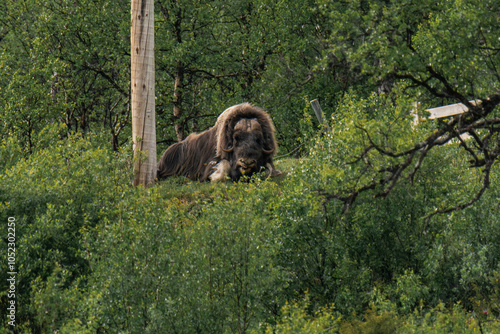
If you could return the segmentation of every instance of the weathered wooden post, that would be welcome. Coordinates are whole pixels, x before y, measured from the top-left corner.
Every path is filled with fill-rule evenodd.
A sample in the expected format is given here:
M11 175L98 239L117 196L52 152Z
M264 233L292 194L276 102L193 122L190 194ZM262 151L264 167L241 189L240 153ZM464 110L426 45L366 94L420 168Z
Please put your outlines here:
M319 102L318 99L313 99L315 100L310 101L310 103L314 111L319 122L324 128L328 130L328 132L331 132L331 129L328 124L324 117L324 114L321 107Z
M134 186L140 185L147 186L155 182L157 168L155 118L155 85L154 38L154 0L131 0L131 95L133 148L134 152Z

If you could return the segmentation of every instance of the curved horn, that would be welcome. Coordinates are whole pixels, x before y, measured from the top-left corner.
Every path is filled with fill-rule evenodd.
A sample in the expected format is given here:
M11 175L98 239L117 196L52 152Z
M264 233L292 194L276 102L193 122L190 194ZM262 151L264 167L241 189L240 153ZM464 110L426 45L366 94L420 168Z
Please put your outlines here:
M274 154L274 149L266 150L267 149L262 149L263 153L267 154L268 155L272 154L273 152Z
M223 147L221 147L222 151L226 152L227 153L233 152L234 148L235 147L231 147L227 149Z

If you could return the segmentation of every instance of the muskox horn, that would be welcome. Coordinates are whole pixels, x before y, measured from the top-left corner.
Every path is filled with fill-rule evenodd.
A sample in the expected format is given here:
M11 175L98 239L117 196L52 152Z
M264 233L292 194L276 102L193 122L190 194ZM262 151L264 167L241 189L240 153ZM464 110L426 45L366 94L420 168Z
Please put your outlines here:
M229 153L233 152L234 148L235 147L231 147L227 149L223 147L221 147L222 151L227 152L225 153Z
M262 149L263 153L268 154L266 155L270 155L274 153L274 149L266 150L267 149Z

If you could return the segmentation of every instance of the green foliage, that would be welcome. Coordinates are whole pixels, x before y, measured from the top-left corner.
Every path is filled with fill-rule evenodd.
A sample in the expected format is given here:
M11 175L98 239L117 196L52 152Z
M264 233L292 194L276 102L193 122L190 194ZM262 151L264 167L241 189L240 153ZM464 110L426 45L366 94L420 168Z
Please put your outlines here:
M109 132L108 142L113 141L115 151L125 139L117 140L128 120L128 69L129 65L128 44L130 15L122 9L129 2L104 1L81 1L74 3L43 1L7 2L5 12L9 13L2 22L6 30L5 36L0 39L0 106L1 114L0 132L3 137L14 136L20 140L22 148L31 153L36 145L36 138L45 127L61 123L66 125L68 131L87 132L92 129L104 129Z
M477 278L484 283L483 273L493 271L496 261L487 255L499 256L497 252L493 255L486 244L494 245L498 242L497 233L489 229L497 224L496 214L484 208L473 208L445 216L428 217L437 209L452 207L458 203L467 202L477 190L478 184L470 181L479 178L478 170L464 167L467 163L466 158L453 144L434 152L426 158L426 162L411 179L409 174L405 175L401 184L392 191L385 200L376 196L387 189L382 185L377 185L359 196L358 200L341 220L341 226L345 226L343 250L353 257L352 262L368 266L374 279L389 282L395 275L401 275L410 267L421 280L425 277L436 284L440 280L439 287L430 285L432 293L428 295L422 290L416 294L446 300L456 293L462 294L462 300L467 300L472 285ZM310 158L294 171L319 193L334 194L325 209L339 213L337 198L354 189L361 189L371 185L372 180L377 177L377 164L382 167L400 159L387 157L374 150L363 156L362 149L370 139L390 151L398 151L413 145L412 141L418 140L416 134L428 131L423 127L412 130L410 121L399 113L399 106L392 106L391 102L377 96L369 100L355 99L356 107L346 106L346 113L339 112L339 116L334 119L333 135L318 138L311 150ZM417 305L419 301L415 295L412 302L405 306L408 301L400 300L408 311ZM459 229L462 236L468 235L462 238L455 236ZM408 267L399 267L404 262ZM490 202L489 195L484 200Z
M357 175L371 172L353 165L349 147L356 149L367 135L354 124L369 126L374 140L385 140L387 147L404 147L413 135L406 117L397 117L400 108L382 96L355 100L333 119L333 134L318 136L310 148L310 155L300 161L293 159L276 162L288 176L273 182L256 179L248 183L211 185L172 178L148 189L130 187L130 156L99 147L100 137L72 136L26 158L17 157L7 164L1 176L2 221L13 215L18 223L19 305L19 324L34 331L86 332L107 331L136 332L231 332L274 331L291 332L329 330L333 332L386 331L396 328L446 328L451 331L459 325L497 327L498 291L499 227L496 209L498 195L493 188L487 193L479 206L426 220L426 216L442 205L468 197L474 170L463 170L461 156L453 144L432 153L415 178L414 185L402 181L386 199L372 197L377 189L362 195L346 215L343 203L324 194L324 189L342 191ZM43 139L58 138L60 128L46 131ZM398 129L399 137L386 138L387 127ZM465 306L455 309L437 308L441 302ZM436 169L437 161L451 162ZM296 302L308 293L305 302Z
M341 328L340 333L342 334L371 333L369 334L397 333L400 326L399 320L395 317L394 313L390 312L377 313L376 310L373 309L366 312L364 321L360 321L358 320L351 323L344 323Z
M155 21L156 105L157 135L161 144L158 153L175 140L174 124L178 125L185 135L193 131L202 131L213 125L218 114L231 105L247 101L263 107L270 112L275 122L283 154L297 148L296 138L302 135L296 124L301 120L304 107L303 98L307 96L323 98L328 111L342 99L338 91L344 91L350 82L343 73L342 77L317 64L327 46L324 42L329 30L315 8L315 1L242 1L232 4L221 1L156 1ZM45 127L58 123L65 124L68 132L105 132L106 141L116 150L123 146L130 134L129 73L129 35L130 15L127 10L128 2L103 0L72 3L30 0L3 4L4 12L8 13L0 25L0 133L2 137L15 136L24 152L32 152L38 144L35 139ZM182 115L174 116L172 112L174 105L180 109Z
M434 98L447 99L461 100L487 97L499 91L498 68L500 62L498 33L499 19L495 13L499 11L498 2L485 0L481 2L462 0L439 2L425 0L417 2L411 1L390 2L386 1L356 1L342 2L318 1L319 7L331 24L330 50L332 54L328 57L336 57L349 63L353 76L363 76L381 87L401 79L411 82L417 90L416 94L420 101L427 101L430 97Z
M422 59L426 60L430 65L439 69L448 80L453 83L457 90L466 92L473 96L486 96L492 92L499 89L495 68L500 60L495 50L500 46L496 30L500 19L493 13L500 9L499 4L494 1L486 1L480 2L459 0L449 2L440 9L439 13L429 11L427 19L419 25L418 31L412 40Z
M99 273L98 282L104 282L110 294L104 294L97 309L103 316L96 325L96 329L104 324L117 323L120 330L134 332L144 330L152 332L179 331L233 332L244 331L258 318L267 317L266 303L271 303L283 278L280 270L267 261L273 253L273 239L264 216L255 218L251 209L262 208L267 196L259 197L251 195L251 189L237 189L217 190L210 196L221 197L219 201L208 198L194 204L173 199L170 203L162 200L162 188L152 189L148 196L123 204L124 208L115 219L119 224L106 224L105 229L95 233L97 237L93 241L89 240L92 255L91 266L96 261L94 269ZM101 255L106 257L117 266L109 266L109 262L100 262ZM248 196L246 202L254 200L253 204L243 207L240 203Z
M498 4L493 1L404 2L258 1L249 2L157 1L157 107L160 138L164 145L174 136L171 124L182 124L185 132L206 129L223 109L245 99L267 108L274 119L283 154L292 153L301 158L277 159L276 165L287 174L279 179L235 184L202 184L177 178L161 181L149 189L131 187L131 153L126 141L130 132L128 102L128 13L125 4L103 0L70 2L30 1L0 3L6 15L0 22L0 211L1 231L5 242L7 217L16 217L18 332L229 333L318 333L494 332L499 330L500 221L498 211L498 164L492 164L488 188L479 201L465 209L436 213L471 201L482 187L483 167L471 167L470 157L456 141L434 147L423 159L410 161L419 168L402 170L399 182L390 182L389 175L409 158L395 153L408 150L446 125L436 120L413 126L409 113L417 99L426 104L488 96L498 90ZM318 96L333 132L319 134L308 101ZM6 254L0 264L0 308L7 308ZM182 99L174 96L174 82L182 66ZM174 103L186 111L178 120L169 115ZM488 129L478 129L477 134L496 130L496 119ZM3 317L2 332L10 330Z
M4 138L0 146L0 158L1 164L0 168L3 170L9 168L17 162L17 161L22 155L22 151L18 141L16 137L10 137Z
M82 255L81 228L85 225L95 225L98 220L97 213L108 200L107 196L112 195L112 191L121 192L119 189L127 185L122 181L127 180L130 168L126 157L116 158L107 150L92 146L91 142L76 136L60 142L50 148L39 151L26 159L21 159L0 174L0 204L2 221L7 221L7 217L14 217L16 221L16 265L18 269L17 286L19 293L16 301L20 306L17 316L19 325L30 320L36 313L36 307L32 303L31 293L35 286L43 285L45 281L64 280L63 286L80 279L89 273L89 264ZM6 306L7 298L6 289L1 296L1 304ZM7 224L2 224L2 233L7 236ZM7 270L2 270L2 280L6 281ZM2 269L8 263L5 259L2 263ZM41 321L53 326L49 320ZM55 271L61 272L52 279ZM55 311L49 314L58 315Z
M448 309L442 303L429 310L421 311L416 311L405 320L398 332L405 333L413 333L417 331L428 333L491 333L498 331L500 323L496 317L486 319L484 315L476 314L466 311L460 304L456 304Z
M307 293L306 297L301 301L291 304L284 305L282 309L282 320L274 326L268 326L265 333L277 333L281 334L298 333L312 334L317 333L334 332L338 332L340 327L341 317L334 309L334 307L324 307L312 313L310 310L310 303Z

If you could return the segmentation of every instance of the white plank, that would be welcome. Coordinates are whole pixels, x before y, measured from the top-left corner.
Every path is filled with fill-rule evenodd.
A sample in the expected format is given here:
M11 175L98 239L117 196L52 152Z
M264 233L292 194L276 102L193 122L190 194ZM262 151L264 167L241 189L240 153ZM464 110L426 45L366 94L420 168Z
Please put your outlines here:
M468 109L465 105L461 103L456 103L458 104L453 104L434 108L426 109L431 115L427 118L429 119L433 119L451 116L464 113L468 111ZM469 101L472 105L476 105L476 101Z

